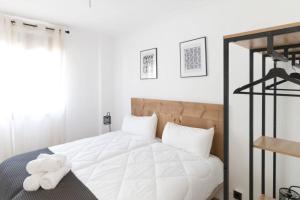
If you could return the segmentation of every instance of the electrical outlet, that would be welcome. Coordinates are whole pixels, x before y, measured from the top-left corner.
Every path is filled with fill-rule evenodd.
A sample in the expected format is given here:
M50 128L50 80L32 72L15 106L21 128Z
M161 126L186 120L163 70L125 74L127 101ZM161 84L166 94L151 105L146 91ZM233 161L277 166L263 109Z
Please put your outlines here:
M233 193L233 195L234 199L241 200L242 200L242 193L238 191L234 190Z

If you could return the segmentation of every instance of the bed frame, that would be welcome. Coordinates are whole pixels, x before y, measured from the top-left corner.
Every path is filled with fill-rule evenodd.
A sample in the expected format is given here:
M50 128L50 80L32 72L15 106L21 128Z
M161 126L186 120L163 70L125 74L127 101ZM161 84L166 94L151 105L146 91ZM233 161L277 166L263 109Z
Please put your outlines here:
M177 101L157 100L151 99L131 98L131 111L133 115L140 116L150 116L155 112L158 117L158 124L156 136L161 139L165 124L168 122L173 122L181 125L199 128L206 128L206 129L214 127L215 131L213 143L211 153L212 154L218 157L224 162L224 148L223 144L224 138L223 126L224 122L223 113L223 105L214 104L210 104L190 102Z

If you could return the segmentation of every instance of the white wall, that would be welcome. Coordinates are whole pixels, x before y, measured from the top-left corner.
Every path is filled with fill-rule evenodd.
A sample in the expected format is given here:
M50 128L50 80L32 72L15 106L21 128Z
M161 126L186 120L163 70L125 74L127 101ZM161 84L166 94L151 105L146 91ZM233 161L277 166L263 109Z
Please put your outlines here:
M99 35L95 33L76 28L71 28L71 34L66 36L66 42L65 46L66 52L67 92L68 90L66 106L67 104L66 113L66 133L67 135L66 140L71 141L82 138L93 136L99 133L100 122L99 113L100 109L99 102L100 102L99 93L100 84L99 83L99 71L100 65L99 60L101 57L98 50L101 45L97 43Z
M84 31L79 28L71 28L71 34L66 36L66 55L67 77L67 89L68 93L67 98L66 131L67 136L66 140L71 141L97 135L108 131L108 127L105 127L102 123L102 116L108 112L112 111L112 90L114 83L110 75L113 74L112 67L114 60L113 56L114 44L114 38L106 35L93 32L89 30Z
M114 52L114 38L107 35L94 32L90 30L84 30L81 28L71 27L71 33L66 36L65 52L66 56L67 91L66 114L66 141L71 141L96 135L107 132L109 128L102 124L102 116L113 110L112 92L114 83L111 74L113 74Z
M119 36L115 44L113 69L105 69L112 74L109 79L113 79L112 91L106 91L107 105L109 109L113 108L112 113L114 122L113 129L119 129L124 115L130 113L130 97L137 97L192 101L223 104L223 35L238 32L298 21L300 21L300 17L298 13L300 2L296 0L285 1L277 0L267 0L263 1L255 0L242 1L238 0L214 1L203 1L195 6L168 13L166 17L158 22L146 22L144 27ZM248 199L248 96L230 95L230 167L230 192L236 188L244 192L244 199ZM207 35L208 71L208 77L179 79L179 42L195 38ZM248 77L248 54L246 50L239 47L231 46L231 52L230 91L243 84L247 83ZM141 80L139 78L139 51L154 47L158 47L158 80ZM284 168L284 164L280 161L285 159L279 157L279 187L288 184L300 184L299 177L295 178L294 174L299 174L296 169L300 161L293 160L293 167L289 167L289 173ZM279 135L286 131L290 133L290 138L300 139L296 132L290 132L297 130L297 121L294 122L293 130L286 130L285 118L279 118ZM256 194L259 193L260 162L259 151L255 151ZM256 97L255 124L256 136L260 135L260 99ZM272 100L268 98L268 132L272 133L271 117ZM268 155L268 191L271 191L271 157ZM282 106L284 100L279 99L279 110L280 116L288 115L287 111ZM260 55L257 56L256 77L260 76ZM288 122L300 119L291 116ZM300 102L294 99L293 106ZM285 175L290 178L281 178ZM292 111L294 107L288 110Z
M99 80L100 84L99 93L100 97L101 97L99 102L100 110L100 114L99 119L101 124L100 127L100 133L104 133L109 131L109 130L108 126L103 125L102 121L102 117L108 113L106 112L111 112L109 113L113 114L114 98L113 93L114 83L115 85L114 80L112 77L114 73L114 68L113 67L115 63L115 39L114 37L104 36L102 35L98 42L99 42L99 70ZM112 123L113 121L115 119L112 119Z

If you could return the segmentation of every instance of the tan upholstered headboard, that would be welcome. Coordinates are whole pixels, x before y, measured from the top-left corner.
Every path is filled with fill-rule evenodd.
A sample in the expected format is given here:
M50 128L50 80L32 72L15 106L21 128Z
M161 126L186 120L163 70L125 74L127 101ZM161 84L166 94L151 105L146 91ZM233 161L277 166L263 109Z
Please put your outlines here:
M164 127L167 122L173 122L181 125L199 128L208 128L215 127L215 132L213 144L211 152L212 154L218 156L222 161L224 158L224 151L223 145L224 137L223 126L224 122L223 117L223 105L213 104L198 103L192 102L172 101L160 100L149 99L131 98L131 111L133 115L140 116L149 116L154 112L158 115L158 120L157 137L161 138Z

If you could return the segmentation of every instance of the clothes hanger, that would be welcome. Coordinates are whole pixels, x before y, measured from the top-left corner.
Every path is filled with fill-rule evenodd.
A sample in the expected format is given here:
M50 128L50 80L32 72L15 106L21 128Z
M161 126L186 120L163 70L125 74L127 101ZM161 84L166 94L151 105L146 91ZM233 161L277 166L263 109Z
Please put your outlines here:
M266 89L269 90L274 90L274 86L277 86L284 83L288 81L289 80L281 80L281 81L274 83L268 86L266 86ZM292 73L288 76L292 79L300 80L300 74L296 72ZM293 54L292 59L292 67L296 67L300 66L300 65L295 63L295 54ZM300 91L299 89L284 89L276 88L276 90L291 91Z
M286 80L282 80L278 82L270 85L265 87L267 88L265 89L270 90L274 90L274 86L277 86L286 82L288 81ZM288 76L290 76L290 78L298 80L300 80L300 74L295 72L293 73L292 73ZM284 89L276 88L276 90L291 91L300 91L300 89Z
M237 94L241 92L246 89L254 87L254 86L272 79L276 78L280 78L287 81L291 82L295 84L300 85L300 79L291 78L283 68L272 68L265 77L262 78L253 82L243 86L239 88L234 91L234 94Z
M270 70L267 75L260 79L245 85L241 87L236 89L233 94L237 94L242 93L243 90L248 89L254 87L254 86L272 79L279 78L283 79L283 80L291 82L295 84L300 85L300 79L292 78L291 78L283 68L277 68L275 67ZM275 63L278 61L288 62L289 61L288 56L288 48L284 49L284 55L281 54L275 51L274 52L273 41L273 37L268 37L267 46L267 54L272 57Z

